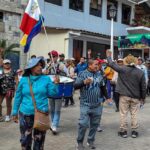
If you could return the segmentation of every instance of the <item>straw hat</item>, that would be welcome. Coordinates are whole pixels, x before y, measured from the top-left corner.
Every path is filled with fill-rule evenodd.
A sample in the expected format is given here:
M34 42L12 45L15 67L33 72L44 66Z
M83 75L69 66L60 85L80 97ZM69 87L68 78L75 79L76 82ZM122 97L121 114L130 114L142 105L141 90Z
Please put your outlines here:
M123 59L124 65L135 66L137 64L138 60L137 58L130 54L128 56Z

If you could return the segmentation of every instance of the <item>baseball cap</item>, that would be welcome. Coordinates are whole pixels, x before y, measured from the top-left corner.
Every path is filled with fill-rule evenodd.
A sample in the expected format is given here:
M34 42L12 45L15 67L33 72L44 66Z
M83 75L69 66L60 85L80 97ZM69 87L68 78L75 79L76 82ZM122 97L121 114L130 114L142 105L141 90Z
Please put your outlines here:
M3 64L9 63L10 65L11 61L8 59L4 59L3 62Z

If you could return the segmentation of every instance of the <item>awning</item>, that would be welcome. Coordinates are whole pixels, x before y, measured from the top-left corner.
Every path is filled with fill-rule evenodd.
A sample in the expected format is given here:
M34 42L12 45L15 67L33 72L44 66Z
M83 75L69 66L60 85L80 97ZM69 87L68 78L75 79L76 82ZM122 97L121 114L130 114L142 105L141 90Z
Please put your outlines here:
M118 48L122 49L123 48L150 48L150 33L146 34L134 34L126 36L120 36L118 39Z
M127 1L131 2L135 4L139 4L138 5L145 2L148 2L148 0L129 0Z
M145 34L150 33L150 28L142 26L137 26L139 27L130 27L126 28L127 32L130 34Z

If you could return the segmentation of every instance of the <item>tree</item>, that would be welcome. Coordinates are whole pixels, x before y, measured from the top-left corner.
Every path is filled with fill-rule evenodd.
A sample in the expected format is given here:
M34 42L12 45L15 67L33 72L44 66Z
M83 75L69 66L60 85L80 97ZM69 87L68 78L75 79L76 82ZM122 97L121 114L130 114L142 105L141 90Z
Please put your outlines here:
M10 45L7 47L7 40L3 39L1 40L0 41L0 59L4 59L9 53L11 53L14 48L18 48L20 45L16 43L14 43Z

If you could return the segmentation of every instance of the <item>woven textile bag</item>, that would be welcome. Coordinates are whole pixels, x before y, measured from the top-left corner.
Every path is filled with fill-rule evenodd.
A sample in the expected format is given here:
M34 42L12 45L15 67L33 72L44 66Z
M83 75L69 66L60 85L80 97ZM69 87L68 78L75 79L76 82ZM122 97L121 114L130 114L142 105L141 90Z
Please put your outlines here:
M33 127L34 129L38 129L40 131L45 131L49 129L50 129L50 122L49 113L47 113L40 111L36 108L36 103L33 92L31 82L30 84L30 80L29 78L30 93L32 97L32 101L33 101L35 112L34 119L34 123Z

